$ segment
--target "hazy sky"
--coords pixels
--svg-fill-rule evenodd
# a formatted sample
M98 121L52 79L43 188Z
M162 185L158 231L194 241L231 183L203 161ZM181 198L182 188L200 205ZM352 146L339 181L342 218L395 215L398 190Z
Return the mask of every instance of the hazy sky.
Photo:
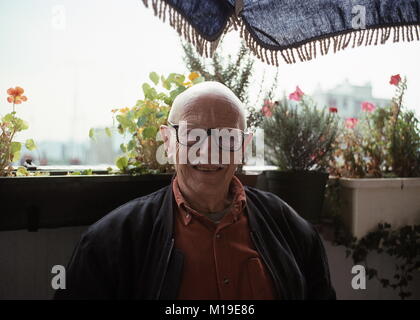
M30 129L19 138L33 137L37 140L86 140L89 128L110 125L112 121L110 110L117 107L130 107L143 96L140 87L147 78L150 71L166 74L173 72L185 72L178 35L167 23L163 23L153 15L152 9L146 9L140 0L64 0L60 1L46 0L0 0L0 115L10 111L11 105L6 102L6 90L17 85L23 87L29 101L17 107L19 115L30 123ZM291 65L281 64L279 91L292 92L297 84L306 92L311 93L318 83L325 89L331 88L347 78L354 84L372 83L375 97L392 98L394 88L388 84L391 75L399 73L408 77L409 87L406 97L406 105L420 114L420 41L365 48L351 49L308 62ZM232 52L239 44L239 36L230 33L228 52ZM263 70L273 73L275 68L257 63L257 79Z

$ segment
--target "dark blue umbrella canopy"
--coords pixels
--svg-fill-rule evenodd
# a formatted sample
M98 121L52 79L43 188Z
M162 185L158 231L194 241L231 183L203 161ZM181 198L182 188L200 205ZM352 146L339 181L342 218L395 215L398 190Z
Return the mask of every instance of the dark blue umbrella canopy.
M252 52L268 64L278 65L280 56L288 63L311 60L318 54L326 55L331 50L336 51L355 46L384 44L388 41L394 42L420 40L420 0L152 0L151 3L155 14L163 20L169 19L170 24L185 38L195 46L201 54L208 56L213 53L222 35L232 29L239 30ZM148 7L148 0L143 0L144 4Z

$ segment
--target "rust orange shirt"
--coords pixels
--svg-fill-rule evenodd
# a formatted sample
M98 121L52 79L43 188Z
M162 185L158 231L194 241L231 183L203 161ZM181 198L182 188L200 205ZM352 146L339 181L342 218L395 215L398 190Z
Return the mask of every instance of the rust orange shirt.
M219 223L214 222L190 207L182 195L175 177L172 183L174 197L176 201L175 211L175 247L182 251L184 255L184 261L183 274L178 299L275 299L275 294L273 282L269 272L259 254L252 243L246 210L246 197L244 189L238 178L234 177L229 188L233 200L230 211L226 213Z

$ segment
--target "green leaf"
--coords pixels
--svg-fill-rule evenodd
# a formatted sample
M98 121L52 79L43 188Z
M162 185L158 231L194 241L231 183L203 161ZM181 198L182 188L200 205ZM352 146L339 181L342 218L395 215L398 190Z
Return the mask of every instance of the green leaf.
M185 80L185 76L180 74L177 74L175 77L175 81L178 85L182 85L183 84Z
M159 81L159 77L157 73L155 72L151 72L149 75L149 77L154 84L157 85Z
M163 89L164 87L166 90L170 90L171 88L171 83L169 81L165 80L162 82Z
M156 114L156 118L160 118L164 116L165 114L165 113L161 111Z
M130 151L134 149L136 145L135 141L131 140L130 140L127 146L127 150Z
M170 96L173 100L174 99L181 93L186 90L186 88L182 86L179 87L175 89L170 92Z
M144 83L142 86L143 91L145 98L146 96L146 99L149 94L150 89L151 91L151 86L147 83Z
M126 130L130 130L132 132L136 130L136 126L135 122L131 121L128 117L127 115L117 115L116 119L120 124L123 130L122 131L123 133L125 129ZM119 131L121 132L121 130Z
M126 170L125 169L128 165L128 161L127 157L123 156L121 157L119 157L116 162L116 166L122 171Z
M13 114L9 113L10 114L6 114L3 118L4 121L7 122L13 122L13 121L15 118Z
M156 97L156 99L160 100L164 100L167 96L167 94L163 92L159 93Z
M148 127L144 129L142 133L143 138L148 139L154 139L156 137L157 129L156 127Z
M95 133L93 128L90 128L89 132L89 136L91 139L95 139L94 133Z
M105 132L109 138L110 137L112 136L112 132L111 132L110 128L106 127L105 130Z
M171 106L173 102L173 98L169 97L166 97L164 100L165 104L168 104L166 105Z
M15 154L15 153L20 151L21 149L21 143L19 142L12 142L11 145L11 154Z
M12 162L15 162L19 160L20 158L20 151L15 151L17 152L13 153L13 157Z
M127 148L125 144L123 142L120 146L121 151L125 153L126 151L127 153Z
M26 168L24 167L19 167L16 172L16 176L28 176L29 174Z
M25 143L25 147L29 150L32 151L32 150L36 149L36 145L33 139L27 139Z
M155 88L151 88L148 93L148 94L147 98L151 100L155 100L158 94Z
M146 124L147 120L147 117L146 116L143 116L139 117L137 121L137 125L138 127L142 127Z
M13 141L10 146L10 152L13 156L12 161L14 162L19 160L20 158L20 151L22 148L22 144L19 142Z
M14 118L15 128L16 132L25 130L29 128L29 126L27 122L19 118Z

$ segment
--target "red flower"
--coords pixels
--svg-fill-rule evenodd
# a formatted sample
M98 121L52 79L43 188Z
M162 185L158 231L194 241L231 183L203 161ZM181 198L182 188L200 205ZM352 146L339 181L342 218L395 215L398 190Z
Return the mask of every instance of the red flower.
M289 96L289 98L290 100L301 101L303 96L304 96L304 92L298 87L300 86L297 86L295 92L291 93Z
M362 110L368 112L373 112L376 108L376 107L373 103L367 102L363 102L362 105Z
M350 129L353 129L356 125L358 123L358 119L356 118L347 118L345 121L345 126Z
M25 90L18 86L14 88L10 88L7 90L7 94L9 94L9 96L6 100L10 103L17 104L21 104L22 100L23 102L27 101L27 97L23 95L24 91Z
M391 85L393 85L397 86L401 80L401 78L399 74L392 76L390 82Z
M337 113L338 111L339 110L335 107L330 107L329 110L329 112L333 113Z

